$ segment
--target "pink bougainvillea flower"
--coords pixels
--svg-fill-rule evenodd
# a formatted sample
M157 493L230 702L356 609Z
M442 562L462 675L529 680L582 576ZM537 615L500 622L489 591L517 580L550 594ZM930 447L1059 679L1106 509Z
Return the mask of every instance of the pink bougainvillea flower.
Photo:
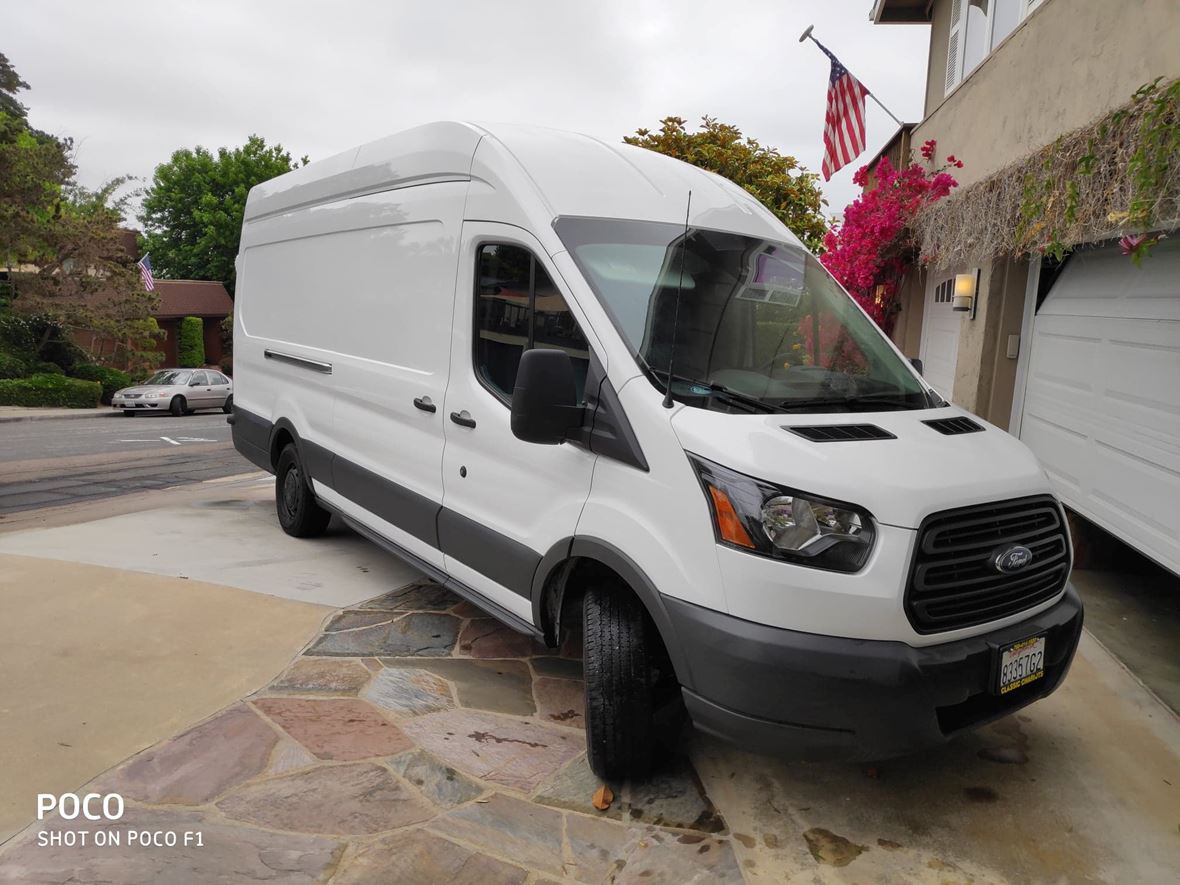
M963 161L959 160L953 155L949 155L946 159L947 164L956 168L963 168Z
M936 149L936 139L930 139L924 142L920 150L923 157L928 160L932 158Z
M944 197L959 183L946 171L932 172L915 162L900 170L893 167L887 157L882 157L874 169L875 187L859 195L845 210L842 221L825 235L821 261L884 331L890 332L900 306L897 297L900 280L913 263L916 246L909 231L910 220L928 204ZM934 155L935 145L933 138L922 146L922 153L928 160Z
M1119 240L1119 244L1121 252L1124 256L1129 256L1133 255L1139 250L1146 239L1146 235L1141 234L1139 235L1125 235Z

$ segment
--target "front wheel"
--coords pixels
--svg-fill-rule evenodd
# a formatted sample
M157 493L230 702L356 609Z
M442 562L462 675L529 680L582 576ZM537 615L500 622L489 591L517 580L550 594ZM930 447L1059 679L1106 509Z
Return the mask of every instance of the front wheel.
M607 586L595 586L586 591L583 610L584 673L587 757L590 767L599 777L609 780L645 777L650 766L654 744L653 654L655 638L648 635L650 631L643 606L632 594Z
M288 443L282 451L277 464L275 490L277 515L281 526L288 535L304 538L321 535L326 529L330 520L330 513L319 506L298 458L298 453L293 443Z
M181 417L187 413L187 406L185 398L181 396L175 396L171 401L169 409L170 413L175 417Z

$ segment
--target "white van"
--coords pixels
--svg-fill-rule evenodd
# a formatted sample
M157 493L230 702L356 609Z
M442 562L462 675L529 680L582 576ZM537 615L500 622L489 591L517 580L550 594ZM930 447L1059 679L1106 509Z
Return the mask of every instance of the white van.
M1042 698L1062 682L1079 640L1083 607L1069 583L1071 549L1063 512L1034 456L1015 438L943 401L790 232L746 192L718 176L639 148L541 128L440 122L410 130L293 171L250 191L242 234L235 311L234 445L252 462L275 473L278 520L292 536L317 535L334 515L514 628L555 647L570 624L583 621L588 760L603 778L642 774L652 756L656 712L681 699L696 727L752 749L810 757L880 758L914 751Z

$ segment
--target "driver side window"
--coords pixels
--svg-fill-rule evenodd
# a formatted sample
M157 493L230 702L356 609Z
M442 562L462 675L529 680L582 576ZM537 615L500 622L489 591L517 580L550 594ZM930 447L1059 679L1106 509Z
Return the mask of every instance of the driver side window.
M543 267L528 249L508 244L485 244L479 250L476 272L474 365L481 383L503 401L510 405L521 355L527 350L536 347L560 349L569 354L574 366L577 402L583 405L585 380L589 365L589 347L564 298Z

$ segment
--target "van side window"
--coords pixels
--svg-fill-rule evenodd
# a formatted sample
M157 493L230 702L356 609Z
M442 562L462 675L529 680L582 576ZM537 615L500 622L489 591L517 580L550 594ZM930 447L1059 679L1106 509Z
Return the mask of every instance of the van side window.
M561 294L544 269L527 249L507 244L489 244L481 247L478 258L475 314L476 334L474 359L477 373L483 383L506 402L511 401L521 354L532 347L563 349L573 360L578 402L584 404L584 387L589 364L588 344Z

